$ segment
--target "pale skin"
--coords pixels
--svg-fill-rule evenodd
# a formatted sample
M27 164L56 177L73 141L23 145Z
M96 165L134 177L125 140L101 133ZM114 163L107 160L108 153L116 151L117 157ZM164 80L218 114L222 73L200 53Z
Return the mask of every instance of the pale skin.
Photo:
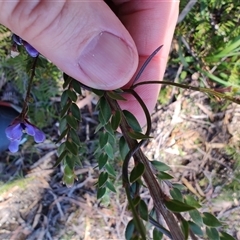
M4 25L23 39L27 41L43 55L55 64L63 71L88 86L95 88L107 90L111 90L123 87L129 87L136 73L150 54L161 45L163 46L159 53L154 57L138 81L162 80L165 70L172 38L178 15L179 1L173 0L160 0L156 1L144 0L115 0L109 1L113 7L114 11L102 0L75 1L71 0L52 1L42 0L27 1L23 0L16 1L2 0L0 3L1 14L0 15L0 23ZM150 112L154 109L161 85L145 85L135 89L144 101ZM130 111L136 116L142 125L145 123L145 116L139 104L132 96L128 95L128 102L121 103L121 107Z

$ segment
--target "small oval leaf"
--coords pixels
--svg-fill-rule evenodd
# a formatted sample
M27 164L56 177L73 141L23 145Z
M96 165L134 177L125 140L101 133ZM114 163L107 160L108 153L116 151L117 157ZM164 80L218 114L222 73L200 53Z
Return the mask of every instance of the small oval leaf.
M157 170L162 172L163 171L167 171L172 169L167 165L164 163L159 161L153 160L154 161L150 161L150 162Z
M99 199L103 197L106 192L106 188L104 187L102 188L98 188L97 195L97 199Z
M190 228L193 233L199 236L203 236L203 232L199 226L195 223L191 221L188 221L189 225Z
M110 159L114 159L114 154L112 146L108 143L104 146L104 149L106 153Z
M175 178L169 174L165 172L159 172L157 175L158 179L163 180L167 180Z
M109 174L113 176L114 177L116 177L116 173L112 165L111 164L107 164L106 163L105 168Z
M104 97L102 97L99 102L99 104L101 116L103 119L103 123L106 124L107 124L111 117L111 109L108 103Z
M146 204L143 200L140 200L138 207L139 209L139 214L142 219L146 221L148 221L148 208Z
M74 129L77 130L78 126L78 122L76 120L73 116L67 115L66 118L66 120L69 126Z
M135 140L142 139L148 139L151 137L149 136L148 136L139 132L131 131L130 131L126 134L129 134L127 135L133 139L137 139Z
M120 155L122 159L126 159L125 158L127 155L129 151L129 148L127 143L123 136L122 136L119 141L119 147Z
M143 163L139 162L133 169L131 172L130 177L130 182L132 183L136 181L143 175L145 168Z
M75 143L67 141L65 142L66 146L66 147L69 151L70 152L75 155L78 155L78 147Z
M192 210L190 211L189 212L189 213L193 221L200 226L204 225L203 224L203 220L201 215L200 214L198 210Z
M189 211L195 209L195 208L184 203L177 200L171 200L169 201L165 201L165 206L170 210L174 212L184 212Z
M191 206L195 207L196 208L200 208L201 207L201 203L200 205L199 203L194 197L190 195L186 195L184 198L185 202L186 203Z
M203 222L206 226L213 227L218 227L222 226L221 222L214 216L211 214L207 212L204 212L203 215Z
M111 98L115 100L119 100L126 101L126 99L120 94L122 93L118 93L114 91L107 91L107 95Z
M126 228L125 232L125 236L126 240L131 240L134 232L135 227L134 224L133 219L129 221Z
M77 96L75 92L69 89L68 88L67 93L68 97L72 100L70 101L76 102L77 98Z
M107 162L108 158L107 154L103 153L99 156L98 161L98 165L100 171L103 167L104 167Z
M75 103L72 103L71 107L70 107L72 115L76 118L76 120L80 121L81 119L80 109L78 107Z
M220 232L220 240L234 240L236 239L232 237L232 236L225 232Z
M122 111L124 115L129 126L136 132L142 132L142 129L135 116L130 112L126 110L124 110Z
M104 186L108 179L108 173L106 172L101 172L101 173L98 178L98 187L100 188Z
M111 125L113 130L116 131L120 124L122 117L122 115L120 111L118 109L112 116L111 121Z
M116 193L116 190L113 184L109 181L106 182L106 187L111 191L115 193Z
M218 232L215 228L211 228L207 227L206 229L206 233L208 237L209 240L219 240L219 236Z

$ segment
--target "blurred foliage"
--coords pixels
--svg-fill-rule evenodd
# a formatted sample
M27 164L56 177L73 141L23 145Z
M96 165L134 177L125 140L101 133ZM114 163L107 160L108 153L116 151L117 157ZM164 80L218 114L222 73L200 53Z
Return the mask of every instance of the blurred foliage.
M38 62L38 67L37 67L32 90L31 101L29 105L29 116L33 124L36 124L40 128L46 127L50 125L54 119L58 119L58 106L51 99L56 97L60 97L61 84L62 84L61 76L62 74L57 67L48 61L44 58L40 56ZM11 32L0 24L0 76L8 81L11 81L16 89L22 97L18 102L22 102L25 96L28 83L30 66L29 66L32 62L32 58L28 56L23 48L19 48L20 54L13 58L10 56L11 44L12 44L11 37Z
M240 60L239 56L240 44L240 2L233 0L222 1L216 0L202 0L197 2L182 22L177 25L175 33L175 37L177 41L178 48L170 62L181 62L187 72L192 73L197 72L201 73L201 76L227 86L228 85L235 85L237 88L240 84L239 76L240 74ZM181 8L182 10L188 1L181 1Z

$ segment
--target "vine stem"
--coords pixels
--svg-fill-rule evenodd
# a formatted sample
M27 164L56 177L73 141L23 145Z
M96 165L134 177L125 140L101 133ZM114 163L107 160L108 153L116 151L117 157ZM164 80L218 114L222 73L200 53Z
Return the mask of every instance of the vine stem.
M33 80L35 75L35 71L38 58L38 57L39 56L35 57L31 68L31 74L28 84L28 86L24 102L22 110L20 114L20 115L23 120L26 116L28 109L28 104L30 96L31 90L33 84Z
M240 100L239 98L235 98L228 95L224 94L224 91L221 92L219 89L218 92L215 88L215 90L209 88L197 87L184 84L176 83L175 82L163 81L151 80L153 81L149 81L141 82L137 83L131 86L131 89L135 89L137 87L142 85L153 84L162 84L174 86L185 89L192 90L196 91L201 92L212 95L218 98L220 98L234 102L238 104L240 104Z
M120 124L120 128L125 139L128 145L130 150L134 151L133 156L135 162L140 162L144 164L145 169L143 177L149 189L151 195L153 199L156 210L160 212L165 220L169 229L171 230L172 240L180 240L184 239L183 234L174 216L164 205L165 195L152 171L148 158L144 154L141 149L138 141L129 137L128 135L129 127L124 115ZM122 111L117 101L112 99L106 94L105 97L111 107L112 111Z

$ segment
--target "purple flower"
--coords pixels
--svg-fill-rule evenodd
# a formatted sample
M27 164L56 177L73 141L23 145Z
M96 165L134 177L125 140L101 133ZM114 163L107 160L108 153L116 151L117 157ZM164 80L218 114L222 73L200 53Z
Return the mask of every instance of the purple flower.
M19 37L18 35L14 34L13 34L12 38L15 44L20 45L18 46L23 45L28 53L31 57L37 57L39 54L40 53L27 42Z
M38 143L43 142L45 139L45 134L35 126L33 125L29 122L27 120L21 121L17 118L18 119L15 119L11 125L6 128L5 132L7 137L10 141L9 150L14 153L18 151L19 145L21 141L23 133L25 133L29 135L34 137L35 142Z

